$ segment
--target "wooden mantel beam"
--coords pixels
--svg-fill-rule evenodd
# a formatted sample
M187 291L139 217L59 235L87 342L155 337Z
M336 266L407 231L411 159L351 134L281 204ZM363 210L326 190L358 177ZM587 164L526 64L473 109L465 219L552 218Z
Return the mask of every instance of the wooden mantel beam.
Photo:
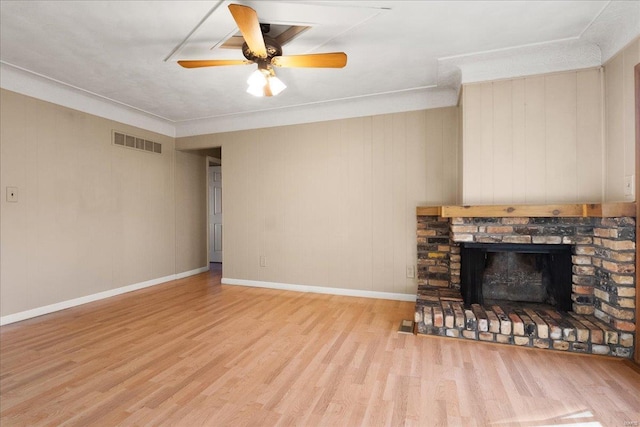
M636 206L635 202L622 203L584 204L561 204L539 205L483 205L461 206L436 206L418 207L415 212L419 216L463 217L624 217L636 217Z
M579 204L571 204L559 205L499 205L477 206L442 206L442 217L583 217L583 207Z
M632 202L627 203L616 203L594 204L586 205L587 212L586 216L593 217L620 217L624 216L629 217L636 217L636 203Z
M441 216L441 206L427 206L425 207L417 207L416 211L416 215L419 216Z

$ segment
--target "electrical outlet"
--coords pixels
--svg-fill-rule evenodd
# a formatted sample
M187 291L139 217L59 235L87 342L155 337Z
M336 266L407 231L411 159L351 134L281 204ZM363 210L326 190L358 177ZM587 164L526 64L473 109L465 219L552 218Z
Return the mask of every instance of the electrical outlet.
M627 175L629 176L625 176L624 187L624 197L627 199L631 199L632 201L635 195L635 175Z
M266 256L260 256L260 266L262 267L266 267L267 265L267 261Z
M18 202L18 188L16 187L7 187L6 190L6 201L9 202Z
M409 278L414 278L415 276L415 270L413 265L408 265L406 268L406 277Z

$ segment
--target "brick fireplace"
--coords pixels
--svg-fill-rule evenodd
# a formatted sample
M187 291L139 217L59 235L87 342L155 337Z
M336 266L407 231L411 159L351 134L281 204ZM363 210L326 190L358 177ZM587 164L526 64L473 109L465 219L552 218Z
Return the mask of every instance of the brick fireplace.
M418 291L415 316L417 333L584 353L603 354L629 358L633 354L636 316L635 299L636 290L635 269L635 219L631 216L591 216L586 208L562 217L562 210L551 210L548 215L515 216L514 208L508 206L504 212L487 215L487 210L479 210L483 215L452 216L461 213L457 211L450 215L443 214L442 209L418 209L417 224L418 268ZM512 246L557 248L564 247L570 250L569 272L563 276L571 299L562 307L539 302L535 304L486 300L469 299L466 280L479 274L463 272L464 247L479 247L486 251L493 251L493 244L498 251L511 251ZM626 214L630 210L622 209L619 213Z

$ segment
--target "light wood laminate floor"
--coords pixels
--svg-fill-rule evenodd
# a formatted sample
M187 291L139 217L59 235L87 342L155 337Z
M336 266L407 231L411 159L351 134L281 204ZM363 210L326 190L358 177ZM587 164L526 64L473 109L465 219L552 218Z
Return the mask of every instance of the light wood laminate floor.
M51 425L104 426L118 425L247 426L295 425L308 426L449 425L453 426L636 425L640 422L640 374L625 362L604 358L397 333L401 319L413 318L414 303L312 294L220 285L220 273L206 273L0 328L0 423L1 427Z

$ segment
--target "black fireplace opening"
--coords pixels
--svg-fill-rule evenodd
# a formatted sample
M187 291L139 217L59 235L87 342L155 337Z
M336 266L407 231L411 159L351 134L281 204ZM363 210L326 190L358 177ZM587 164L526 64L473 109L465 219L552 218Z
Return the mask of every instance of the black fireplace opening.
M571 312L572 302L571 298L572 286L572 246L557 244L517 244L495 243L461 243L461 292L466 305L498 301L507 301L525 303L535 303L549 305L560 311Z

